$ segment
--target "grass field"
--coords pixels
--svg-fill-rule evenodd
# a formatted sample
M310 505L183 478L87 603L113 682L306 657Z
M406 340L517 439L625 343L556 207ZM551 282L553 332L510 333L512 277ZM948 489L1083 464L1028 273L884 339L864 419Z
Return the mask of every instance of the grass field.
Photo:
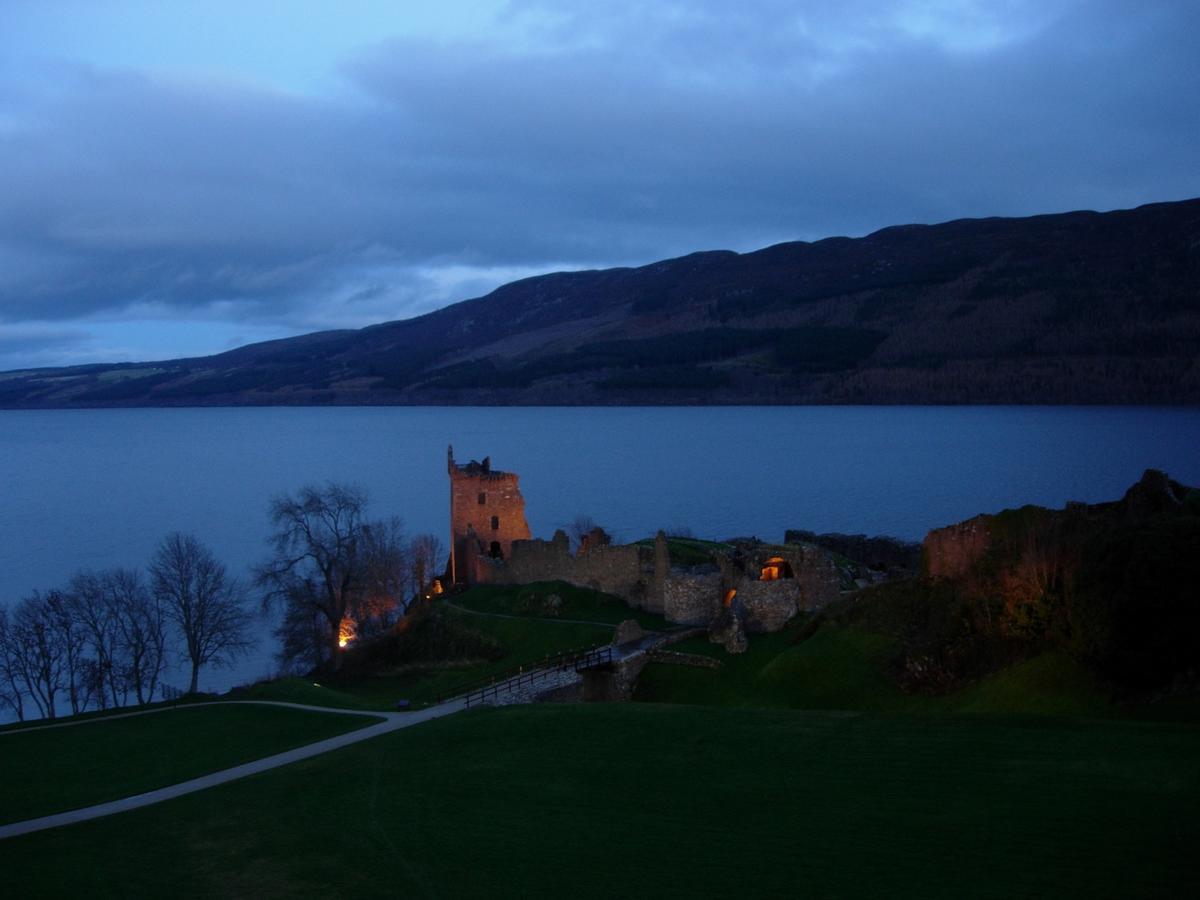
M271 707L230 705L225 707L184 708L112 721L98 720L66 728L42 729L27 733L0 735L0 768L4 786L0 794L0 824L24 820L141 793L362 727L379 719L372 717L333 715Z
M1200 891L1195 816L1200 800L1200 728L1188 725L1043 717L886 715L621 704L477 710L383 737L279 770L116 818L0 842L0 872L20 896L618 896L1159 897L1196 896Z

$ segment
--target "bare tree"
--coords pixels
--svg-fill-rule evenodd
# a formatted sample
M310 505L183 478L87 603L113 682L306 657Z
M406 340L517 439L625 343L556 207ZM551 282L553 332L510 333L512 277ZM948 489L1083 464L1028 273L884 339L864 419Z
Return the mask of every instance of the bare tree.
M412 594L416 596L427 590L434 578L437 577L438 567L443 555L443 545L439 538L433 534L425 533L416 536L411 540L409 553L411 562L412 586Z
M358 638L379 633L394 623L407 606L406 591L409 580L410 562L410 546L405 536L402 521L396 517L385 520L365 523L362 527L361 567L362 571L361 590L352 592L348 605L348 613L354 619Z
M283 495L272 500L270 515L275 531L269 539L274 556L259 567L255 579L263 591L264 610L282 602L286 612L278 634L283 644L282 656L285 663L312 662L338 669L347 621L358 629L373 623L379 628L398 607L402 611L406 556L400 520L370 523L363 520L367 497L360 488L329 483L325 487L305 486L294 496Z
M64 649L62 635L49 604L36 592L21 601L15 609L11 625L11 641L18 677L43 718L55 718L57 696L63 688Z
M119 634L114 606L105 575L89 572L78 572L70 581L67 596L71 615L76 626L82 630L92 659L88 680L101 708L122 705L122 692L121 664L117 657L119 651Z
M127 687L131 686L140 705L152 700L158 680L164 666L167 649L167 628L162 600L148 591L139 572L135 570L117 569L105 574L106 591L112 605L120 646L124 680Z
M150 567L152 591L167 617L177 628L184 644L184 657L191 665L189 692L197 691L199 669L205 665L230 665L239 656L249 651L255 643L248 630L246 603L242 590L235 580L229 578L224 566L218 562L210 550L191 535L174 532L165 537L154 554Z
M72 715L76 715L86 710L92 693L88 688L86 674L88 661L84 655L87 645L87 633L76 617L70 597L58 590L50 590L46 596L46 601L54 622L59 631L63 643L65 688L67 693Z
M24 701L24 688L21 683L13 645L15 634L10 621L8 608L0 605L0 701L16 715L19 721L24 721L25 716Z

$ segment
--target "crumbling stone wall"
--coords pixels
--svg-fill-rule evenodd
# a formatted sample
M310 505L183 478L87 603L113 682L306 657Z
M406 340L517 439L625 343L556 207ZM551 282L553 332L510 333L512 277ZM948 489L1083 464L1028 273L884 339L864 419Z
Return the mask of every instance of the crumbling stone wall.
M669 623L707 626L721 609L722 591L722 577L720 573L689 574L673 571L664 579L663 596L663 615Z
M791 566L800 592L796 602L799 609L805 611L817 611L839 598L841 581L836 562L832 554L821 548L811 544L788 545L783 554Z
M960 523L930 531L923 542L923 567L926 575L933 579L955 579L963 576L985 555L992 541L988 524L989 516L981 515Z
M744 628L751 633L768 633L780 630L796 615L801 597L801 585L795 578L775 581L744 581L737 589L736 598L744 608Z
M639 596L629 596L625 598L631 607L644 610L648 612L661 615L664 611L664 589L666 580L670 572L669 548L665 533L660 530L656 535L653 549L648 555L645 551L641 551L641 565L644 578L648 571L649 580L644 591Z
M649 654L643 652L639 652L615 661L609 666L582 671L581 696L582 702L619 702L631 700L640 674L650 660Z
M559 529L551 541L534 539L514 541L509 557L501 562L484 558L478 561L477 574L479 582L501 584L520 584L557 580L610 593L629 600L641 600L647 595L650 578L641 549L635 545L592 544L584 553L572 555L567 535Z

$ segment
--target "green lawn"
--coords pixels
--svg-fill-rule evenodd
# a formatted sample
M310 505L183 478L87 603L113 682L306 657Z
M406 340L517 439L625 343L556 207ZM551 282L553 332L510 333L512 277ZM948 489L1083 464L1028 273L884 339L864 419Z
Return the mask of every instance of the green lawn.
M1200 806L1200 728L1191 725L1033 717L867 714L618 704L478 710L418 726L263 775L115 818L0 842L0 871L21 896L592 896L1180 897L1200 894L1195 812Z
M0 823L8 823L64 811L148 791L362 727L378 718L327 714L261 706L185 708L114 721L98 720L66 728L0 735L0 766L5 788L0 793Z

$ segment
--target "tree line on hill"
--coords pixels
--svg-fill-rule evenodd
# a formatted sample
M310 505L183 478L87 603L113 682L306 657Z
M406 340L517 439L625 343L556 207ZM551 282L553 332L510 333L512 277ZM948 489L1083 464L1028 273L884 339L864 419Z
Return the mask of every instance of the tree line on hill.
M344 646L377 635L393 625L434 579L442 552L441 542L433 535L406 536L400 519L366 520L367 495L355 487L331 484L277 497L271 502L271 556L255 569L251 586L234 579L207 546L191 535L174 532L163 537L145 570L126 568L78 572L63 586L31 593L10 608L0 605L0 705L21 721L34 716L52 719L66 709L72 714L152 702L167 669L177 661L190 668L189 694L197 692L199 672L205 666L229 666L256 646L255 615L282 610L277 658L284 671L337 668Z

